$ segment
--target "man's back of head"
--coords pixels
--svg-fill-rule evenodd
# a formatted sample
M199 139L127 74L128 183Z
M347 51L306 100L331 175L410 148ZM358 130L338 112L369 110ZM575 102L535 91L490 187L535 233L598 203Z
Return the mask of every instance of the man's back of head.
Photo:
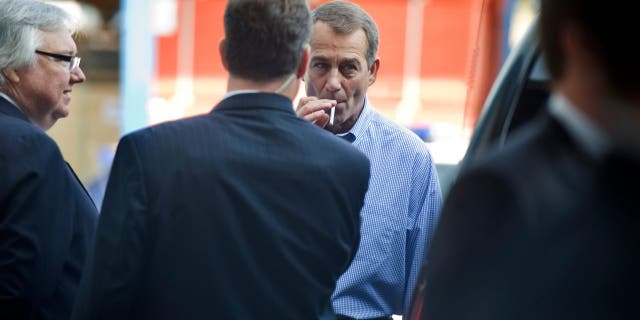
M611 147L622 147L640 155L640 64L637 60L640 55L640 50L629 36L634 30L638 30L636 19L636 12L631 2L617 1L613 4L590 0L566 0L562 1L550 0L541 0L539 30L543 53L556 90L563 94L576 108L581 110L607 137Z
M605 74L611 83L611 88L614 92L623 96L630 95L637 95L640 90L640 63L636 62L640 54L640 50L629 37L633 30L638 30L636 19L636 11L632 6L633 2L615 1L615 5L591 0L565 0L561 1L549 0L541 0L541 11L539 29L543 48L547 65L552 75L556 79L561 76L566 59L563 54L560 40L562 32L568 27L580 29L584 39L578 39L586 44L586 49L593 53L598 63L602 65Z
M295 73L301 61L302 55L309 39L311 25L309 8L306 0L229 0L224 17L225 41L221 51L224 57L225 65L231 75L244 79L259 82L264 82Z

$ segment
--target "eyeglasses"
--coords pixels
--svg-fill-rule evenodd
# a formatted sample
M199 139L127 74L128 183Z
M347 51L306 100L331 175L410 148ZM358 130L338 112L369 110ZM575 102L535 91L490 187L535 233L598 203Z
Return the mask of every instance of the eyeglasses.
M76 56L71 56L59 54L52 53L38 50L35 50L35 53L51 57L60 60L64 61L69 62L69 71L73 71L74 69L78 68L80 64L81 58Z

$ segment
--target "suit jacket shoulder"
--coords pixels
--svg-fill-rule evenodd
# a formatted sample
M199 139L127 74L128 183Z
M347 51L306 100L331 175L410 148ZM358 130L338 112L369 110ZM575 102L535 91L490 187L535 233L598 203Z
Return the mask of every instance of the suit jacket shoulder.
M593 161L580 149L561 125L553 119L545 116L517 133L504 148L491 154L461 174L448 195L428 259L430 269L427 274L427 281L431 288L424 297L426 316L430 319L463 318L463 313L472 314L480 319L527 318L530 310L537 307L528 304L538 292L543 292L548 280L536 277L544 273L543 269L565 259L552 256L562 251L549 251L549 237L569 222L578 218L574 209L585 187L592 184ZM511 304L519 306L510 308L503 307Z
M51 166L60 166L65 165L59 149L56 143L43 131L30 123L14 118L0 115L0 164L1 162L0 170L4 183L0 184L4 187L8 187L13 184L9 182L18 178L14 177L21 174L35 173L39 175L45 175Z
M569 206L569 202L556 201L556 199L571 199L570 195L581 189L593 178L591 174L595 162L573 139L562 125L556 120L547 115L543 115L537 121L515 133L503 148L492 153L459 175L458 189L477 188L484 177L503 184L508 193L504 197L510 197L515 201L521 213L531 215L525 218L534 223L544 223L545 218L564 211L563 203ZM473 192L465 192L472 196Z
M56 143L43 131L29 122L15 107L9 105L8 112L0 112L0 236L4 239L0 245L0 272L3 276L0 280L0 318L67 318L70 314L76 287L79 282L85 255L91 242L97 216L97 211L90 198L65 161ZM0 108L7 106L0 103Z

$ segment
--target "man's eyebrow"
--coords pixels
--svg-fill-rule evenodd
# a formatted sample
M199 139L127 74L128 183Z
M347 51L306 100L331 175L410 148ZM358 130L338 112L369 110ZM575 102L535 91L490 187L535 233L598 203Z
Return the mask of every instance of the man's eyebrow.
M340 64L351 63L349 64L354 64L358 66L360 66L360 61L358 59L354 58L348 58L340 61Z
M311 59L311 61L327 61L328 59L328 58L324 56L319 55L317 56L313 56Z

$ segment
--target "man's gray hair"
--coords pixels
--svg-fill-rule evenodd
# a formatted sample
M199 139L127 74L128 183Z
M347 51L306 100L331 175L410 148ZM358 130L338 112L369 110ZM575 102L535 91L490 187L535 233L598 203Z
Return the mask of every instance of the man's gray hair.
M72 17L59 7L36 0L0 0L0 70L11 68L31 67L35 66L35 49L43 43L39 31L52 32L66 30L71 34L75 32L77 24ZM4 74L0 71L0 88L6 80Z
M370 15L357 5L346 1L334 1L321 5L312 11L312 22L315 24L318 20L326 23L338 34L348 34L354 32L360 28L365 32L367 39L366 59L369 67L371 67L377 55L379 40L379 36L377 27Z

